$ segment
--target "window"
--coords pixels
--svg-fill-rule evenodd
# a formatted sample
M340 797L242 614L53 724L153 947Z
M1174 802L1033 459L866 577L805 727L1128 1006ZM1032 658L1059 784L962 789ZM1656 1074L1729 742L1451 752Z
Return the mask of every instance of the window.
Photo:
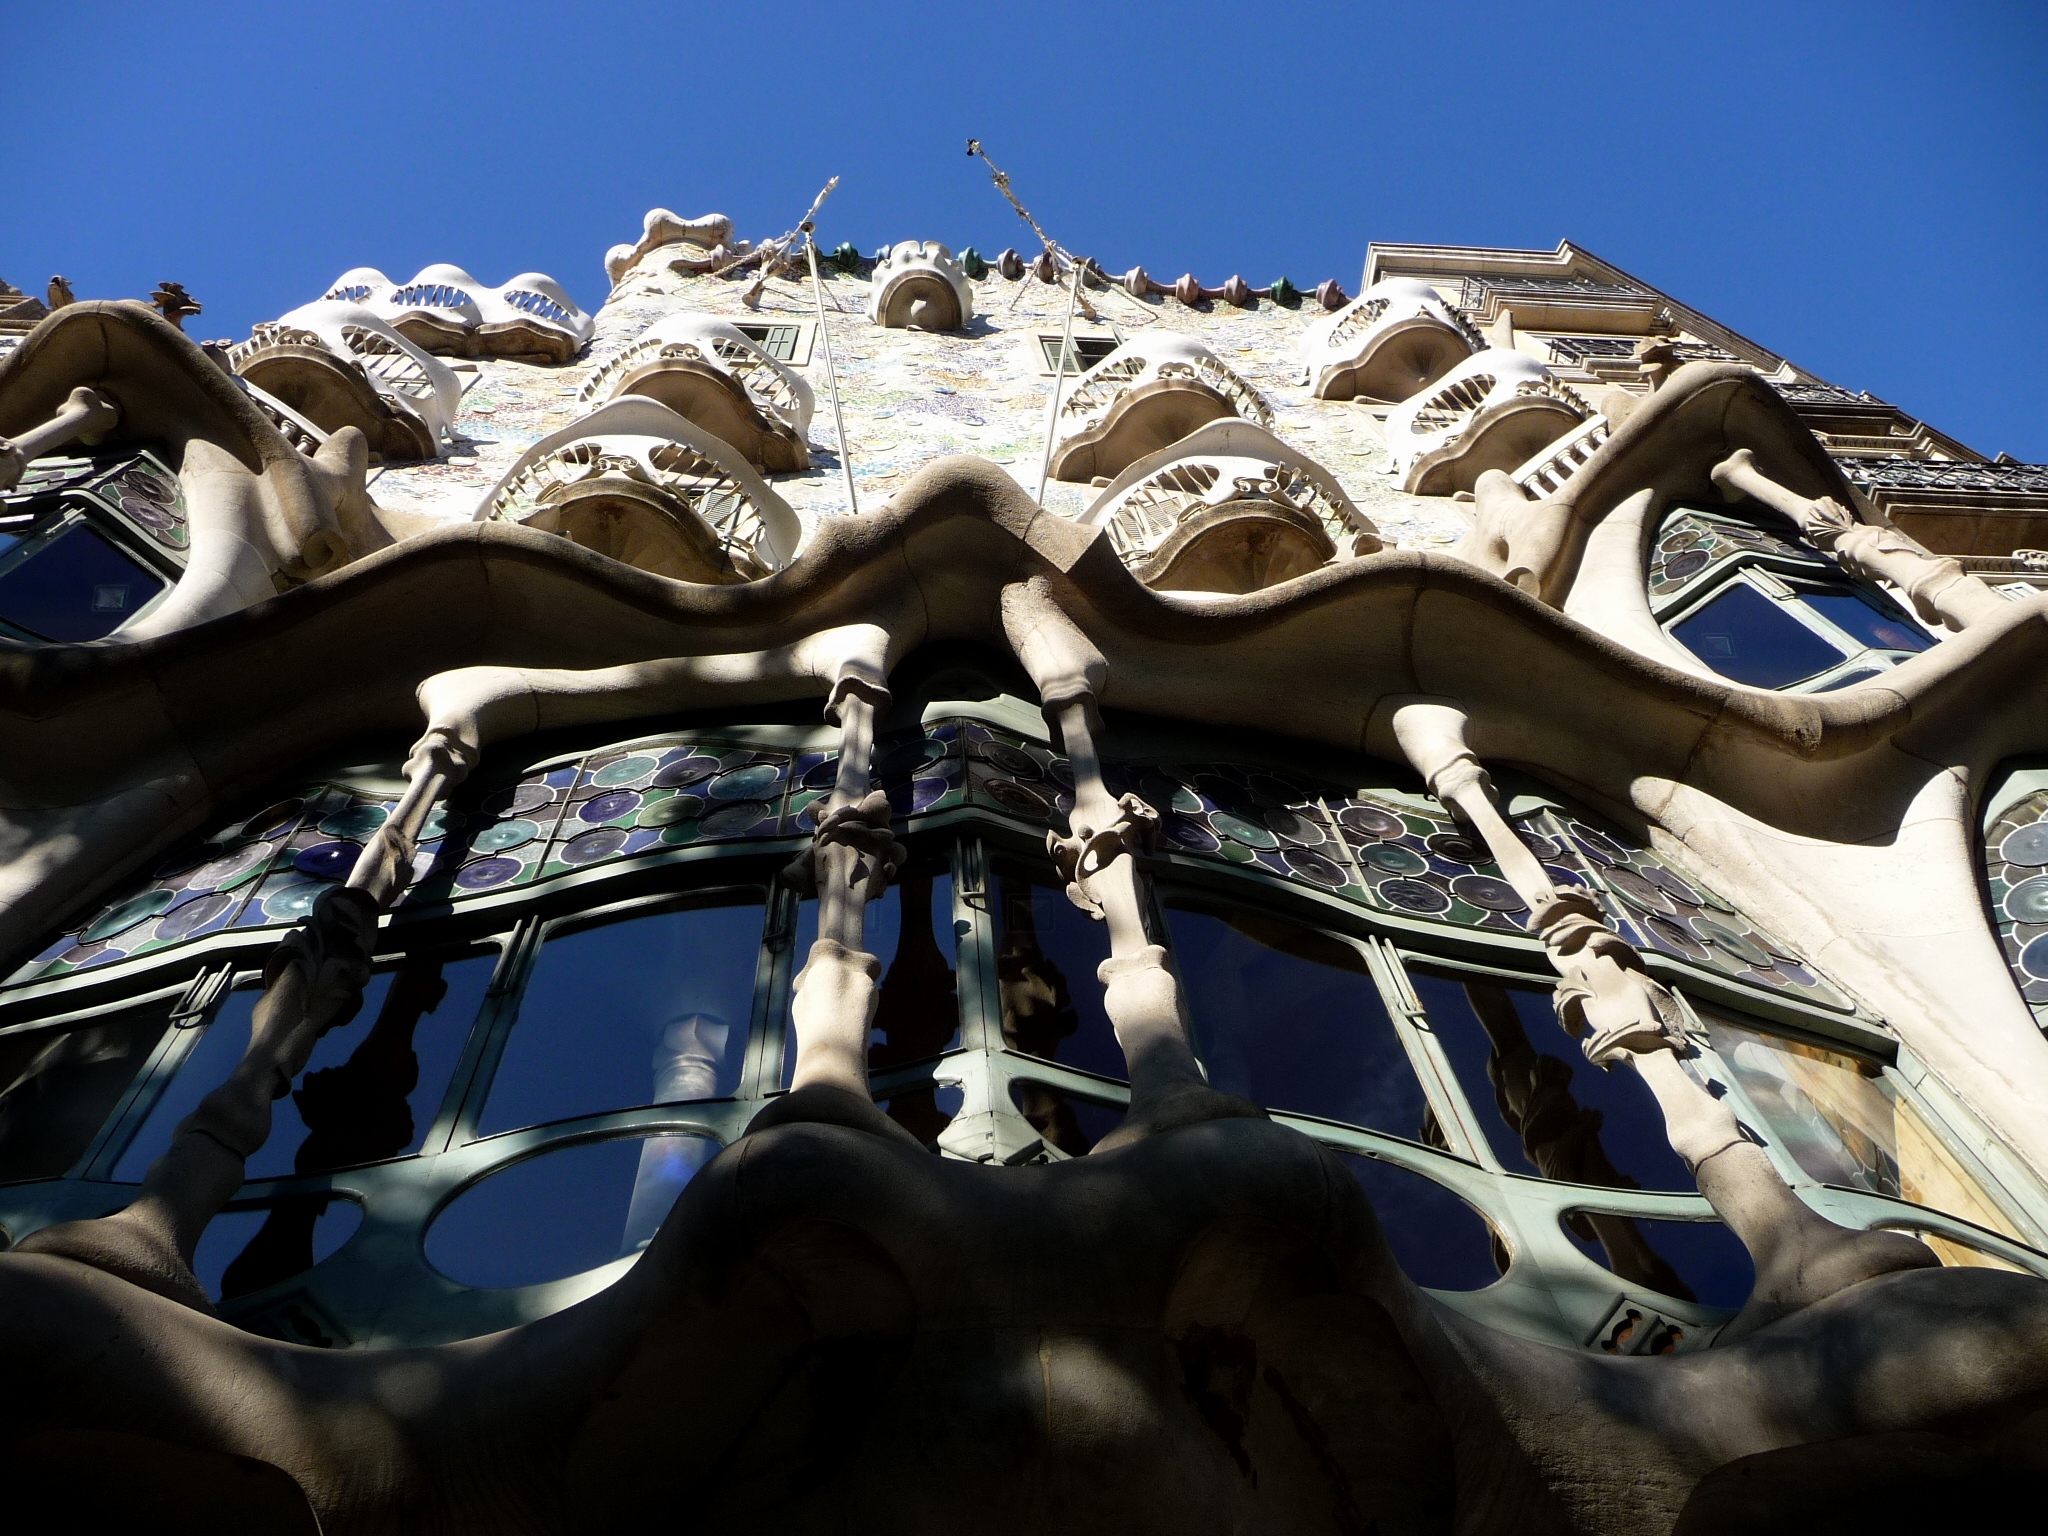
M1843 1051L1775 1035L1720 1011L1704 1011L1712 1044L1766 1125L1757 1128L1776 1141L1806 1175L1819 1183L1864 1190L1940 1210L2019 1241L2022 1236L1928 1123L1876 1064ZM1950 1242L1939 1249L1947 1262L1985 1264L1986 1257Z
M481 954L417 956L374 973L355 1018L322 1036L288 1096L274 1103L272 1134L248 1163L247 1177L257 1179L327 1171L417 1152L438 1115L496 963L496 950ZM229 993L184 1051L113 1169L116 1181L137 1182L169 1147L177 1125L237 1066L248 1048L253 1012L262 990L255 980Z
M166 587L166 582L86 522L73 517L50 526L40 538L21 540L13 549L0 549L0 634L9 629L29 638L73 644L105 637L138 613Z
M1070 376L1085 373L1110 356L1121 343L1115 336L1077 334L1070 337L1064 373ZM1042 358L1040 373L1051 374L1059 370L1061 337L1060 333L1040 333L1038 337Z
M1443 1143L1440 1133L1365 957L1354 945L1314 930L1240 911L1225 916L1175 905L1166 914L1201 1056L1214 1086L1267 1107L1358 1125L1417 1142Z
M1780 690L1818 679L1813 691L1829 691L1866 678L1932 644L1931 637L1878 594L1849 584L1782 580L1763 570L1749 570L1724 583L1705 601L1668 626L1671 634L1695 656L1726 678L1753 686Z
M1052 878L998 866L992 895L1003 1044L1009 1049L1117 1081L1128 1075L1122 1051L1104 1007L1096 970L1110 954L1107 926L1076 907Z
M1590 1065L1556 1019L1550 987L1506 981L1470 973L1409 966L1409 978L1502 1167L1565 1182L1623 1188L1688 1191L1695 1187L1690 1173L1668 1144L1662 1114L1648 1089L1633 1072L1604 1072Z
M637 1106L727 1098L738 1091L751 1021L765 910L761 893L745 891L706 904L551 932L539 950L491 1083L477 1131L483 1135Z
M1716 511L1680 506L1664 518L1650 557L1647 594L1671 637L1720 675L1752 687L1830 692L1865 681L1932 644L1934 640L1885 591L1846 579L1833 560L1807 543L1790 523L1771 518L1755 525Z
M797 367L809 363L811 349L810 340L812 327L798 324L779 324L748 322L736 322L736 328L771 358Z
M158 1002L63 1028L24 1030L0 1036L0 1182L63 1177L86 1152L104 1123L152 1056L169 1028L170 1004Z

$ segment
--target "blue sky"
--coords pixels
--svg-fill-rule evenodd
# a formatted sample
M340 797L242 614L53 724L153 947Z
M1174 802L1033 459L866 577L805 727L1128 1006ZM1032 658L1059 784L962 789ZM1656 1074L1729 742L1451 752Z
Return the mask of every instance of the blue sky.
M931 4L213 5L199 8L6 0L11 69L0 107L9 186L0 220L0 276L35 294L60 270L84 297L140 296L161 279L181 281L207 306L193 333L230 336L315 296L346 267L372 264L401 279L431 261L454 261L490 281L538 268L592 309L604 298L603 250L636 237L646 208L727 212L755 238L787 228L828 174L844 178L820 225L826 245L924 237L994 251L1026 234L963 149L978 134L1055 236L1115 271L1340 281L1355 293L1368 240L1551 247L1568 237L1831 380L1890 398L1982 451L2048 462L2048 47L2048 4L1771 3L1511 5Z

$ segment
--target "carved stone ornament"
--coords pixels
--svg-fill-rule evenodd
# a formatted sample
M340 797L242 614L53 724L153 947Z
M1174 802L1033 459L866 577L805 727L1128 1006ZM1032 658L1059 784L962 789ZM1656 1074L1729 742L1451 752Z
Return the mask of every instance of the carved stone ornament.
M1063 837L1053 831L1047 833L1047 849L1065 883L1067 895L1074 905L1100 919L1105 915L1103 903L1088 889L1089 882L1119 857L1134 856L1148 849L1159 822L1158 812L1136 794L1125 794L1115 801L1116 815L1101 827L1076 826L1073 834Z
M1469 357L1388 415L1384 431L1390 454L1389 472L1410 494L1443 495L1472 490L1480 474L1489 469L1513 471L1592 414L1591 407L1532 358L1517 350L1490 348Z
M730 322L709 316L684 314L659 320L592 374L578 394L584 403L612 400L630 394L656 400L739 451L764 474L806 470L811 465L806 437L814 406L812 389L798 374L770 356Z
M750 248L747 242L733 242L733 222L725 215L714 213L694 218L685 218L658 207L644 215L642 236L636 244L612 246L605 259L606 274L614 288L651 253L675 246L696 254L682 258L696 270L709 270L712 258L723 251L735 259Z
M1311 387L1318 398L1399 403L1434 383L1475 351L1480 342L1472 330L1428 285L1410 278L1384 278L1332 315L1311 325L1301 345Z
M1136 461L1172 445L1213 420L1235 416L1270 431L1275 420L1259 393L1199 341L1179 333L1151 330L1131 338L1083 375L1063 397L1055 424L1056 441L1050 466L1053 479L1086 483L1096 477L1118 475Z
M363 306L341 301L319 301L256 327L250 338L230 351L229 364L236 373L327 434L349 425L363 431L373 453L386 462L435 458L452 425L463 389L451 369Z
M901 241L879 258L870 276L868 313L876 324L892 328L910 328L931 331L951 331L965 328L973 317L973 289L963 267L947 246L934 241Z
M1125 468L1081 517L1082 525L1107 527L1114 549L1140 580L1155 588L1240 593L1254 591L1320 567L1338 554L1363 554L1382 547L1376 529L1325 469L1257 424L1223 417Z
M658 402L638 395L625 395L532 445L481 502L475 520L513 522L551 532L633 566L682 580L723 584L753 579L787 565L800 531L794 513L732 448Z

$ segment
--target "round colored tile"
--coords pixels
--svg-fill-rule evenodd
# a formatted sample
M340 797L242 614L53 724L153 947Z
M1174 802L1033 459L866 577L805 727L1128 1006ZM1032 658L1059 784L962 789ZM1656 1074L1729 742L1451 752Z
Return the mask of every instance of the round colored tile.
M639 807L641 797L637 792L621 790L598 795L584 802L578 809L578 818L586 824L601 824L631 813Z
M643 804L636 819L637 825L644 827L664 827L695 818L703 811L704 801L694 794L677 793L661 800Z
M759 763L733 769L719 775L711 781L708 792L713 799L735 801L760 799L775 791L781 779L780 770L773 764Z
M571 838L560 848L560 857L566 862L578 865L591 864L613 856L623 849L629 836L624 829L615 827L597 827Z
M1423 855L1402 844L1385 842L1369 845L1359 851L1360 860L1376 869L1398 875L1412 875L1421 873L1428 868L1428 861Z
M677 788L692 786L712 777L719 769L719 759L710 756L690 755L673 761L660 768L652 778L652 787Z
M701 825L702 836L717 837L738 835L752 830L771 820L774 814L771 805L756 801L741 801L722 805L703 818Z
M377 831L389 817L390 807L378 804L358 804L341 809L323 818L318 829L330 837L358 840L366 839Z
M1280 840L1267 827L1230 812L1220 810L1211 814L1209 821L1213 830L1253 849L1276 849Z
M81 933L81 942L95 942L118 934L166 911L175 899L175 893L165 889L154 889L120 902L95 919Z
M1215 853L1221 845L1221 839L1207 827L1183 815L1169 814L1162 817L1160 825L1160 838L1173 848L1194 853Z
M1377 894L1392 905L1404 910L1421 914L1440 914L1451 907L1451 898L1437 887L1420 881L1405 879L1391 879L1382 882L1375 888Z
M179 940L189 937L225 917L236 905L237 897L217 892L197 898L171 910L157 923L156 936L163 940Z
M1346 830L1367 838L1388 838L1401 836L1406 829L1400 818L1378 807L1362 805L1348 805L1336 811L1337 819Z
M454 878L456 885L466 890L477 891L496 887L514 880L526 867L522 861L509 857L497 856L477 860L463 867Z
M521 846L538 836L541 829L536 822L522 818L514 818L482 827L471 840L470 848L477 853L499 853Z
M1424 840L1431 853L1453 862L1469 866L1491 862L1491 852L1468 837L1458 833L1436 833Z
M1320 853L1308 848L1288 848L1282 855L1289 869L1313 883L1327 889L1341 889L1348 881L1343 868L1334 861Z
M294 858L294 867L304 873L326 879L346 879L364 850L357 843L336 841L319 844L301 851Z
M592 775L591 783L601 788L613 788L629 785L655 772L659 766L659 758L645 754L636 754L618 760L599 769Z
M2048 873L2022 881L2008 892L2004 899L2005 910L2015 921L2033 924L2048 923Z
M2048 866L2048 819L2018 828L2007 834L2000 846L2000 856L2009 863L2031 867Z
M1022 785L1003 780L991 780L979 787L998 805L1014 813L1042 818L1048 814L1048 803L1038 794Z
M1504 880L1477 874L1468 874L1453 878L1450 891L1457 897L1485 910L1506 913L1526 910L1527 904L1513 886Z

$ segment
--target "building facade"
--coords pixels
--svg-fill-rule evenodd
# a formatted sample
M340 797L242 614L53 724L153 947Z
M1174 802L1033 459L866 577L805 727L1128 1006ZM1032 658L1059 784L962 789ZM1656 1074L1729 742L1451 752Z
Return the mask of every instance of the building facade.
M1886 1529L2048 1483L2048 714L2048 468L1986 458L1896 407L1824 381L1589 253L1376 244L1357 286L1255 288L908 240L863 257L654 210L591 315L548 275L356 269L242 341L189 339L198 304L168 283L146 304L0 295L0 1352L10 1366L0 1457L79 1518L249 1530L913 1529L1618 1532Z

